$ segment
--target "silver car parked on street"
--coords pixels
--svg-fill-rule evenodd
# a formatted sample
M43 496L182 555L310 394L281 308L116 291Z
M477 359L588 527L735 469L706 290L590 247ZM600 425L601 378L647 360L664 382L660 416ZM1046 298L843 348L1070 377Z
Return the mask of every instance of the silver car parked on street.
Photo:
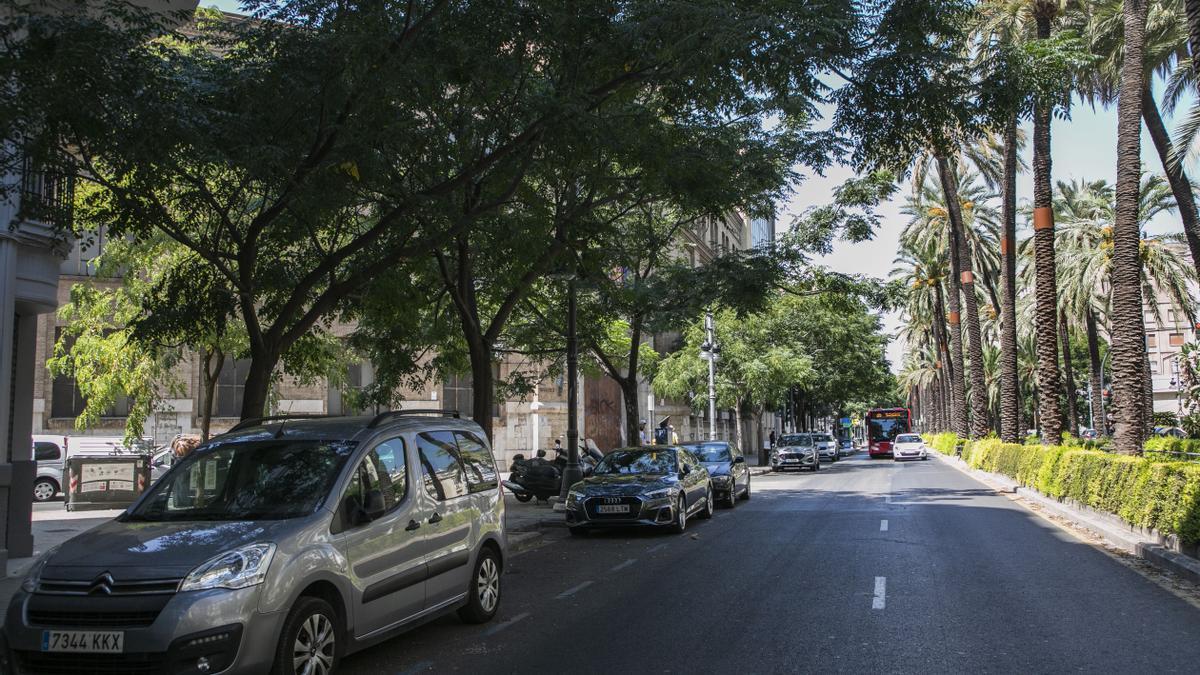
M492 453L480 428L471 422L393 412L371 417L265 419L243 423L180 460L123 515L48 552L33 567L9 606L3 632L17 673L308 673L320 675L335 671L340 658L453 609L467 622L486 622L498 611L505 546L503 503Z

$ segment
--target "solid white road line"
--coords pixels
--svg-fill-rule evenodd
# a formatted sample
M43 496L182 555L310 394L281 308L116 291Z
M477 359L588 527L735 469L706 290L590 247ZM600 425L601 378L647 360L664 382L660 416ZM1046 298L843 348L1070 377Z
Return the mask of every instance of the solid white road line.
M555 599L564 599L569 597L593 584L593 581L589 580L578 585L559 594Z
M628 567L636 563L638 559L628 559L623 562L611 568L609 572L616 572Z
M889 525L887 519L882 519L880 525L880 532L884 532L888 531Z
M530 616L530 613L526 612L517 615L503 622L492 627L485 632L485 636L490 636L494 635L508 627Z
M886 577L880 577L876 576L875 581L874 594L872 604L872 609L881 610L885 608L886 600Z

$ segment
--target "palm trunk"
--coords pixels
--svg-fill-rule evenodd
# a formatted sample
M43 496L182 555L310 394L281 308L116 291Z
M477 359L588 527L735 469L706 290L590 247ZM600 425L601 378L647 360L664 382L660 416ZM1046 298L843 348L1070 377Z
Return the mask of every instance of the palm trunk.
M948 323L950 338L950 367L949 380L951 396L951 404L952 430L961 437L965 438L969 436L970 430L966 403L964 354L960 316L960 286L958 273L960 268L958 249L952 237L950 246L952 269L947 290L949 310Z
M1188 32L1188 45L1190 54L1193 60L1193 68L1200 68L1200 0L1185 0L1185 9Z
M1055 237L1052 204L1051 161L1051 104L1039 101L1034 113L1034 239L1036 278L1036 310L1035 317L1038 387L1040 394L1039 408L1043 442L1054 445L1061 443L1062 421L1057 394L1061 388L1058 367L1056 318L1057 308ZM1036 17L1038 38L1044 40L1050 38L1050 24L1055 9L1047 3L1039 3L1039 11Z
M1142 95L1142 115L1177 204L1180 218L1197 275L1200 276L1200 218L1191 184L1181 162L1169 162L1171 140L1151 91L1147 88ZM1200 4L1200 0L1194 0L1196 4Z
M1086 334L1088 345L1090 372L1089 383L1092 405L1092 414L1093 418L1090 422L1099 433L1107 435L1108 431L1106 422L1102 386L1102 363L1100 354L1098 334L1095 315L1093 310L1089 308L1086 314Z
M1069 334L1065 312L1060 311L1059 322L1059 339L1062 345L1063 365L1068 413L1068 419L1070 423L1070 434L1079 434L1078 405L1070 347Z
M1120 94L1118 102L1117 180L1111 275L1113 386L1117 417L1113 449L1120 454L1141 454L1147 414L1144 390L1145 344L1141 289L1141 277L1139 207L1142 95L1146 88L1144 55L1147 0L1125 0L1123 8L1125 55L1121 71Z
M989 430L986 377L984 371L982 343L977 297L975 291L973 268L973 255L962 214L957 178L953 165L945 156L937 155L938 172L947 205L951 229L952 246L957 250L957 273L962 291L965 308L968 342L969 374L971 385L971 436L977 438L985 437Z
M1019 442L1021 437L1020 422L1021 405L1018 375L1018 357L1016 315L1016 182L1018 166L1017 157L1017 119L1013 117L1005 130L1005 148L1001 248L1002 289L1000 357L1000 438L1006 442L1012 443Z

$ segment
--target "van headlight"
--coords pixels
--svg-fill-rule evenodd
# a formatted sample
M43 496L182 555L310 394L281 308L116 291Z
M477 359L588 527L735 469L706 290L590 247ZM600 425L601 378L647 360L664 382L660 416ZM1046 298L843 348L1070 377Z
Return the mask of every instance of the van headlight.
M194 569L184 580L180 588L181 591L204 590L217 588L234 589L246 588L263 582L277 546L273 543L257 543L222 553Z
M45 552L29 569L26 576L21 585L22 590L27 593L31 593L35 592L39 584L41 574L50 559L54 554L58 550L59 546L55 546Z

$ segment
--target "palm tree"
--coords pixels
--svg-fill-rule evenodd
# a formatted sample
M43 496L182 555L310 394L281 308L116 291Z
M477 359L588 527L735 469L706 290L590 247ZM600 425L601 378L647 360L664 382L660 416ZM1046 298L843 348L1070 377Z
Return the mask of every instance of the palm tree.
M1141 280L1139 203L1142 99L1147 87L1144 54L1148 0L1125 0L1123 8L1125 56L1122 63L1118 103L1117 176L1111 274L1112 292L1112 344L1114 401L1117 407L1117 422L1114 437L1114 451L1123 454L1141 454L1149 411L1145 409L1145 383L1146 361Z
M1035 323L1038 353L1038 389L1042 392L1040 416L1043 439L1051 444L1061 440L1062 422L1056 395L1048 393L1059 391L1056 285L1051 172L1051 120L1054 100L1046 96L1035 96L1033 101L1034 239L1036 275L1036 312ZM1011 44L1046 41L1050 38L1054 25L1066 8L1069 0L992 0L981 5L981 34L988 41L1001 41Z
M964 436L982 437L988 433L989 419L986 397L986 379L983 367L982 335L974 278L974 250L979 250L980 234L966 219L974 219L976 204L986 199L986 195L975 195L974 177L962 166L944 154L936 153L932 158L936 162L941 194L928 184L925 168L927 164L920 161L914 175L914 195L906 209L913 217L902 236L902 240L917 241L924 239L943 255L948 251L952 270L948 286L950 337L952 362L955 373L969 373L972 390L979 393L971 398L972 415L968 423L965 378L958 377L952 390L955 410L955 432ZM964 354L960 316L960 290L962 301L965 305L968 343Z
M1061 298L1064 311L1087 330L1093 404L1100 399L1100 352L1097 317L1115 313L1108 300L1115 297L1115 253L1116 193L1104 180L1089 183L1060 184L1056 207L1063 225L1059 236L1062 258L1064 283ZM1188 317L1196 316L1196 306L1188 287L1197 278L1194 269L1173 245L1179 240L1178 235L1162 236L1141 236L1139 243L1139 281L1136 289L1139 295L1139 314L1142 306L1148 306L1155 314L1159 311L1157 297L1159 291L1165 294L1177 311ZM1160 176L1146 174L1140 182L1136 216L1139 232L1158 214L1175 211L1176 205L1169 183ZM1148 366L1144 350L1138 379L1144 383ZM1116 340L1115 325L1109 332L1112 342ZM1102 409L1097 418L1103 419Z
M1200 273L1200 212L1180 155L1172 143L1150 85L1153 74L1171 78L1162 104L1171 113L1186 92L1192 92L1197 81L1185 45L1188 38L1188 19L1180 0L1159 0L1148 7L1145 35L1145 86L1141 100L1142 117L1176 201L1194 266ZM1115 100L1124 51L1123 0L1103 0L1087 4L1079 22L1087 39L1090 51L1100 57L1081 91L1088 101L1109 105ZM1200 129L1200 103L1193 107L1180 127L1182 139L1191 139Z

